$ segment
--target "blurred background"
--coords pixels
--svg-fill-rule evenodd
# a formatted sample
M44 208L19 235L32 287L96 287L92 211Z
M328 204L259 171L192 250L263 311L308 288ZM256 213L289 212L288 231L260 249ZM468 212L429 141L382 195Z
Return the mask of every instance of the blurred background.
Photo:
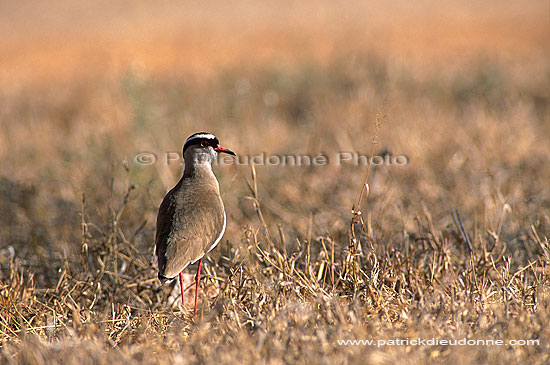
M549 108L549 26L547 1L484 1L272 1L171 1L91 1L1 1L0 13L0 246L35 265L81 250L82 220L93 222L98 231L109 226L130 184L134 187L120 221L146 260L152 260L155 213L164 193L178 181L182 167L177 163L136 164L134 157L141 152L180 151L187 136L202 129L217 134L224 145L242 154L315 154L348 151L370 153L377 115L381 123L376 150L409 157L409 164L402 167L381 167L372 172L368 210L378 233L389 241L403 230L415 230L417 215L428 209L442 228L452 223L448 212L457 207L493 230L505 204L510 204L515 218L503 230L513 238L526 228L526 222L548 226L550 125ZM350 210L359 193L366 168L330 165L326 167L258 167L258 190L269 227L282 227L291 240L330 234L345 247ZM248 196L249 166L216 167L230 218L226 239L238 248L244 226L261 227Z
M393 363L397 361L467 363L545 363L548 357L550 225L550 30L548 1L425 1L304 1L66 0L0 1L0 348L0 357L9 362L45 364L54 359L70 364L132 362L186 363L268 362ZM181 178L181 161L166 162L167 153L179 153L186 138L196 131L210 131L238 155L327 155L332 160L325 166L257 166L254 181L249 165L214 166L229 218L224 239L206 258L197 318L178 310L178 286L160 286L153 257L156 213L163 196ZM541 346L340 347L337 340L373 338L410 338L542 339ZM369 192L360 206L364 223L351 241L351 210L361 190L368 167L334 163L337 152L353 152L408 157L408 165L374 166L369 175ZM152 164L137 163L141 153L153 153L159 158ZM459 211L463 228L453 217Z
M157 4L141 1L96 1L92 3L58 0L53 4L47 1L2 2L0 10L2 78L4 82L22 82L56 80L94 75L115 77L135 67L146 73L166 75L194 73L204 78L215 76L224 68L237 67L242 69L264 65L289 66L305 62L325 63L349 53L377 52L395 64L414 65L423 69L435 62L444 62L447 67L454 67L472 57L498 57L505 61L521 64L527 69L530 63L548 54L548 4L538 1L519 3L505 0L497 5L489 1L448 1L444 2L422 1L412 4L406 1L395 1L390 4L383 1L269 1L260 3L242 0L232 2L208 1L200 3L168 0Z

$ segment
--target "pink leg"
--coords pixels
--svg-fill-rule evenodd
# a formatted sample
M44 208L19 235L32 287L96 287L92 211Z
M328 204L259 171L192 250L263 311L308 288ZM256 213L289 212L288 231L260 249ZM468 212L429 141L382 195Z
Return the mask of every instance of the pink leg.
M200 275L201 270L202 258L199 260L197 272L195 279L196 283L195 298L194 310L194 314L196 314L197 307L198 289L199 289Z
M179 277L181 291L181 295L182 305L184 305L184 281L183 274L184 273L180 272Z

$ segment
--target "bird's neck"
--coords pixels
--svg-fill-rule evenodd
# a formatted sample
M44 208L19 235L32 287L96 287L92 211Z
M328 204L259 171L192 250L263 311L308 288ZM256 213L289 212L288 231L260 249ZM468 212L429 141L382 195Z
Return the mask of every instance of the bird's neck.
M212 170L211 163L207 161L198 163L200 162L195 161L187 162L186 160L183 176L184 178L201 177L206 178L211 177L215 177Z
M204 191L213 192L219 196L219 184L217 179L212 170L211 164L207 162L204 163L196 164L186 164L183 175L181 179L178 184L179 187L183 184L189 187L189 185L194 186L194 188Z

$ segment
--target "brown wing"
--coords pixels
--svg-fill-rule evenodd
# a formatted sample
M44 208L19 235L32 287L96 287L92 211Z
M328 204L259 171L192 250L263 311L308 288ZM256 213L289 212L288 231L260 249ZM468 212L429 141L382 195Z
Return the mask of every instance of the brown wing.
M167 195L161 204L157 220L157 227L156 250L159 267L159 278L173 278L190 264L201 258L211 247L223 231L224 219L224 210L222 201L216 193L202 192L202 194L191 193L189 188L178 191L174 188ZM200 200L192 199L197 196L201 196Z
M171 223L173 219L175 211L175 202L173 201L174 189L172 189L167 194L160 205L157 217L156 232L155 243L156 241L155 251L157 258L159 273L159 279L166 279L165 275L167 242L171 231Z

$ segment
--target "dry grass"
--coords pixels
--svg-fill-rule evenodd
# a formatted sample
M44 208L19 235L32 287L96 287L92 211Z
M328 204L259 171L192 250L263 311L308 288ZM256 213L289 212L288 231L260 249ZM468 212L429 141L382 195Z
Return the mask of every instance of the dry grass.
M130 66L103 76L82 69L76 78L41 84L39 78L0 88L0 333L2 362L11 363L210 363L392 363L396 362L499 363L548 363L550 306L550 171L548 167L550 146L550 68L538 27L524 27L528 40L516 53L499 52L517 43L481 37L499 53L456 56L452 61L408 62L369 44L349 44L334 36L334 48L320 59L311 47L292 63L261 62L233 63L205 75ZM224 241L206 260L197 317L177 303L178 287L158 283L153 258L154 220L163 195L178 179L182 169L177 162L163 163L164 152L180 151L185 138L196 130L214 131L225 145L241 155L272 154L327 154L331 163L322 167L215 166L229 217ZM446 339L541 340L535 346L342 346L337 340L418 339ZM367 174L367 166L336 165L335 153L341 151L408 156L408 165L372 167ZM149 167L137 164L133 157L142 151L154 151L160 159ZM257 39L271 40L268 26Z

